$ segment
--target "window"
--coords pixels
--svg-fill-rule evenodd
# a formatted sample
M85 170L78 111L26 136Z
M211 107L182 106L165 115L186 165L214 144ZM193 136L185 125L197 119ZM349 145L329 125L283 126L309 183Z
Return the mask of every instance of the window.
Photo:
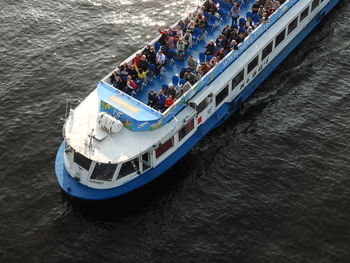
M192 118L184 127L180 129L178 133L179 139L180 142L188 133L194 129L194 119Z
M123 163L121 168L120 169L118 177L118 179L122 178L126 176L135 172L139 171L139 160L140 159L136 158L132 160L127 162Z
M285 30L283 30L276 38L275 47L277 47L285 38Z
M150 168L150 166L149 153L147 152L142 155L143 171L144 171Z
M208 105L209 103L210 105L211 99L212 94L211 94L207 97L201 102L197 105L196 104L195 110L196 108L197 113L201 113Z
M319 5L319 0L313 0L311 8L311 12L312 11Z
M272 41L263 49L262 54L262 60L264 60L272 51L273 46L273 42Z
M228 86L227 86L219 92L216 96L216 108L228 95Z
M258 64L258 56L256 56L248 65L248 75Z
M157 158L158 158L163 154L169 149L173 146L173 138L171 138L165 142L155 149L156 157Z
M76 163L83 168L88 171L90 167L92 161L81 154L77 152L74 152L74 157L73 159L75 163Z
M288 29L288 34L289 34L297 27L298 23L298 17L296 18L289 24Z
M96 180L107 181L111 181L112 179L117 166L117 164L102 164L96 163L95 167L91 176L90 179Z
M300 18L300 23L302 21L308 16L309 12L309 6L301 13Z
M236 77L232 79L232 90L241 83L244 79L244 69L237 75L236 76Z

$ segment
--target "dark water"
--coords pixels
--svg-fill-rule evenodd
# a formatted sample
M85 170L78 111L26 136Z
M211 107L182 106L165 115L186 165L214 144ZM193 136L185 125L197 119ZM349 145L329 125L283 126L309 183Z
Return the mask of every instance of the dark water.
M259 89L244 106L243 110L210 134L164 177L130 197L100 204L73 202L61 195L54 173L54 160L56 151L62 139L60 118L64 116L66 98L83 98L94 88L98 81L120 62L156 35L155 30L160 23L172 24L184 11L188 12L196 1L139 1L103 0L96 2L85 0L68 1L0 0L0 124L1 183L0 188L0 262L350 262L350 51L350 3L344 0Z

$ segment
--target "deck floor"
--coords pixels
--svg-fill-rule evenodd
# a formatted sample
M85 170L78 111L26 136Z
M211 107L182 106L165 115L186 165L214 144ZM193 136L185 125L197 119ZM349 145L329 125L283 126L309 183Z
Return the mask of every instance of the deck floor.
M175 75L179 76L181 69L187 66L187 61L189 53L199 62L199 53L204 52L206 43L212 39L215 41L220 34L225 25L227 24L231 25L231 16L227 15L223 20L221 24L208 33L208 35L205 40L203 40L192 46L185 54L184 58L180 59L176 58L174 59L175 63L165 66L165 70L162 70L161 74L157 75L152 81L148 82L146 86L135 95L135 98L144 103L147 104L148 100L148 94L151 89L156 90L154 91L158 92L164 83L168 85L172 83L172 77ZM245 17L247 12L250 11L251 7L256 0L250 0L241 6L241 10L240 17Z

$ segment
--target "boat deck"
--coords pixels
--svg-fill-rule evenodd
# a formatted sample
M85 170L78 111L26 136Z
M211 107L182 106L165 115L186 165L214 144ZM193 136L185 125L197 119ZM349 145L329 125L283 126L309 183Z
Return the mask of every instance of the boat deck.
M174 58L174 63L169 63L162 72L151 81L148 82L134 97L138 100L146 104L147 104L148 100L148 94L151 89L156 90L154 91L158 92L164 83L168 85L172 83L172 76L179 76L181 69L186 67L187 63L188 55L191 54L193 58L199 61L199 53L204 52L206 43L212 39L215 41L220 34L222 30L225 26L227 24L231 25L231 16L228 11L226 16L222 18L222 22L218 19L216 23L219 25L211 30L207 30L208 34L206 38L202 40L197 43L194 42L193 46L188 50L183 58ZM251 6L254 4L255 0L249 0L242 3L241 8L240 17L246 17L246 13L251 10Z

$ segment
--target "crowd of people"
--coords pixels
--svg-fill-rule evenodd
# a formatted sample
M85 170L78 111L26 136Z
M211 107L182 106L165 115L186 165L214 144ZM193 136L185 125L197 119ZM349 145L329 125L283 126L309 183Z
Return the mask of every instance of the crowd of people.
M179 76L182 81L175 88L173 84L168 86L164 85L160 88L158 92L151 90L148 95L148 105L161 112L166 110L194 84L221 61L230 51L238 49L238 45L262 23L268 22L269 16L283 4L284 0L279 1L271 0L258 0L252 5L251 10L247 12L246 17L240 17L241 13L241 7L243 0L229 0L225 2L231 8L224 10L232 17L232 24L225 26L216 40L211 40L206 44L204 52L204 60L199 62L189 53L187 63L187 67L182 69ZM180 58L184 58L187 51L192 47L194 38L193 33L198 37L198 30L201 34L213 26L208 24L212 15L219 20L223 14L220 10L220 2L217 0L205 0L204 4L188 15L186 19L178 21L176 27L159 28L160 38L154 45L147 45L141 53L137 53L130 63L121 64L111 77L111 82L113 86L122 91L132 95L136 93L141 86L148 81L147 75L158 75L167 62L175 57Z

